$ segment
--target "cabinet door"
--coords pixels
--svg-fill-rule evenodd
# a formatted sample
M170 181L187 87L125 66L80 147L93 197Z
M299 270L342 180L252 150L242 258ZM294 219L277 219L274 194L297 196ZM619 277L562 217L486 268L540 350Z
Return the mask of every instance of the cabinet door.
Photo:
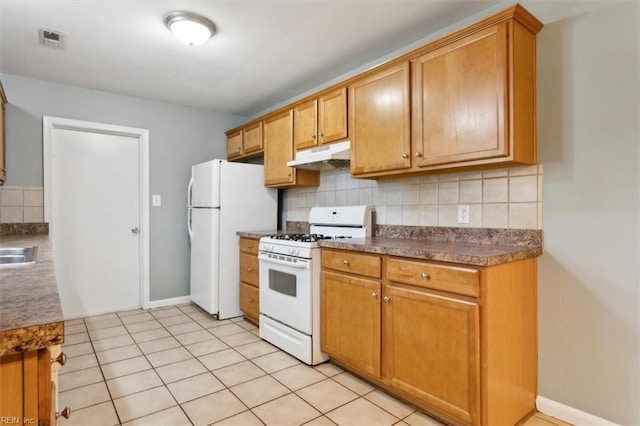
M248 154L258 152L263 149L263 132L262 123L261 121L249 126L248 126L243 129L243 154Z
M242 151L242 130L239 130L231 134L227 135L227 158L229 159L241 156L243 152Z
M294 139L295 149L298 150L312 147L318 145L317 130L317 100L313 100L301 104L295 107L294 112Z
M353 175L406 169L411 166L410 147L410 69L409 62L403 62L356 81L349 88L349 133L351 141L351 172Z
M285 164L293 159L293 110L288 110L283 113L272 116L264 120L264 134L265 152L264 159L265 181L265 186L276 186L290 184L294 182L294 169Z
M240 310L244 312L247 317L257 323L259 320L259 289L251 285L241 282L239 289L239 300Z
M380 360L381 319L379 294L381 286L379 282L323 271L322 276L322 296L321 343L322 351L360 371L380 378L381 371Z
M411 289L385 286L384 318L385 324L384 335L385 343L384 352L386 369L385 376L389 384L408 394L420 399L437 410L469 424L477 424L480 398L479 389L479 310L478 304Z
M489 28L428 53L413 61L413 82L414 100L412 121L413 125L414 156L417 166L437 165L497 157L508 156L509 145L506 141L508 129L505 113L508 91L506 22Z
M326 94L319 98L318 103L318 138L319 144L335 142L347 138L347 92L345 87Z

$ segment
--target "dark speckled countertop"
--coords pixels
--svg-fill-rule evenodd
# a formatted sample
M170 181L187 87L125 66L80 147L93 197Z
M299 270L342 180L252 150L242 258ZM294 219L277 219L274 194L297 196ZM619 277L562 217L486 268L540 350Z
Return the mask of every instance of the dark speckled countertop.
M539 256L543 253L541 247L523 247L502 245L449 242L399 238L388 238L373 237L367 238L336 240L322 240L319 245L324 248L331 248L397 256L419 259L456 263L479 266L491 266Z
M0 247L25 246L38 246L38 255L36 264L7 268L0 268L0 356L60 344L64 341L64 322L57 284L55 279L50 241L47 234L25 234L23 235L0 235Z
M479 266L491 266L539 256L542 254L542 230L522 230L479 228L431 227L388 225L376 225L374 231L375 236L370 238L325 240L320 241L320 247L375 253L419 259L456 263ZM308 232L309 224L302 222L287 222L287 232ZM285 232L272 230L272 231L238 232L240 237L255 238Z

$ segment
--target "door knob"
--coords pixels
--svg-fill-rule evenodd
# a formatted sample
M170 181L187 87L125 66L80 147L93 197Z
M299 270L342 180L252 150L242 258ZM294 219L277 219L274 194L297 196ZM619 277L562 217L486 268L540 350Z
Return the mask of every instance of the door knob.
M139 232L139 231L138 227L135 227L131 229L131 232L134 234L138 234Z

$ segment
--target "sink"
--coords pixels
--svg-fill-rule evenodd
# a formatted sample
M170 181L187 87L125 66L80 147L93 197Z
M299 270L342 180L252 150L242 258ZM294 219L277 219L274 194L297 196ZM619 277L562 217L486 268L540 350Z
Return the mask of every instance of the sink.
M34 264L37 259L38 246L33 246L31 247L8 247L0 248L0 268L20 266Z

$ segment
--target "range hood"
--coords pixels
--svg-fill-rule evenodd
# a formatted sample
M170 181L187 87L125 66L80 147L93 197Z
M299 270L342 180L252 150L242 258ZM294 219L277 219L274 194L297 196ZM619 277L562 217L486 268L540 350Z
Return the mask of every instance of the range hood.
M287 162L287 166L292 167L309 170L331 170L336 168L349 166L350 162L350 141L344 141L323 146L300 151L297 152L294 160Z

